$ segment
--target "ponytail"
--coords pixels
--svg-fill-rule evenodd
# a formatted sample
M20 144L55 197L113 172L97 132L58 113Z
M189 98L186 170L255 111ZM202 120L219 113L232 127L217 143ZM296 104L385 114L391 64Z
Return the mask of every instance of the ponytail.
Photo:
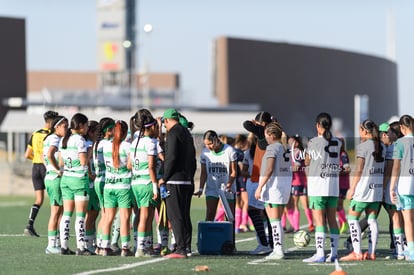
M371 120L367 119L362 122L361 127L369 133L371 133L374 144L375 151L372 154L376 162L383 162L384 160L383 153L382 155L383 148L381 144L379 130L377 125Z
M112 157L114 168L119 168L119 162L120 160L119 155L119 151L120 145L122 142L126 137L128 130L128 126L126 122L124 121L118 120L115 124L114 133L114 137L112 143Z
M399 124L404 126L410 129L411 133L414 133L414 123L413 118L409 115L405 115L401 116L401 117L399 121Z
M323 136L327 141L330 141L332 138L332 134L330 130L332 125L332 121L331 116L327 113L321 113L317 116L316 120L316 124L317 123L324 129Z

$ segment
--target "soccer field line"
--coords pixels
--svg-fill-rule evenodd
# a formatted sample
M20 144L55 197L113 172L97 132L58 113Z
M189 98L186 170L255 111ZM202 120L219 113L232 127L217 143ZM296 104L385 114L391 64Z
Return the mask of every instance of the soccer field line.
M115 267L103 269L99 269L95 270L87 271L79 273L75 273L74 275L83 275L96 274L108 272L125 270L128 269L144 265L158 262L167 260L167 258L155 258L157 259L153 259L145 261L135 263L131 264L126 264L119 267Z
M27 202L23 201L10 201L6 202L0 202L0 207L10 207L23 206L30 205Z

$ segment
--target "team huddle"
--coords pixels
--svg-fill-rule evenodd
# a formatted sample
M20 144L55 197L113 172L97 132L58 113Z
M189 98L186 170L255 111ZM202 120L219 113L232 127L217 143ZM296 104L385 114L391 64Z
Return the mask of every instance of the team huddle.
M308 229L315 232L316 254L302 261L307 263L364 260L375 260L379 231L377 219L381 206L387 211L390 222L392 259L414 261L414 166L412 162L414 150L414 121L410 115L403 115L398 122L378 124L371 120L364 120L360 126L360 143L355 148L356 161L352 176L343 138L334 137L331 132L332 120L328 113L320 113L316 118L316 136L304 146L299 136L288 137L280 124L268 112L260 112L255 119L246 121L242 124L250 136L238 135L234 143L226 142L212 129L203 134L204 147L200 155L201 172L198 191L194 192L196 164L194 141L190 132L194 125L175 109L167 109L162 118L154 118L148 109L140 109L131 118L129 123L106 117L98 121L90 121L84 114L76 113L70 120L51 111L45 113L45 127L32 135L25 157L33 159L32 176L37 200L31 209L25 235L38 236L33 225L43 199L42 190L46 189L50 200L51 210L48 226L48 244L45 253L54 254L143 256L156 254L172 258L185 258L191 255L192 226L190 217L191 197L206 194L206 221L220 220L220 189L236 195L227 198L235 220L235 232L246 230L249 217L257 235L258 247L250 254L267 254L266 260L279 260L285 258L284 239L287 217L294 232L298 232L300 220L298 202L302 204L308 223ZM339 235L348 231L351 235L349 241L352 252L348 255L338 257ZM75 211L76 252L68 248L71 219ZM367 251L363 252L361 245L361 233L367 226L370 231ZM325 255L325 241L328 229L331 243L329 253ZM154 246L153 219L157 219L157 239L159 244ZM343 207L344 198L350 200L347 216ZM166 136L162 132L162 124L166 129ZM134 239L131 243L131 227ZM121 247L116 247L120 238ZM360 221L362 213L366 217Z

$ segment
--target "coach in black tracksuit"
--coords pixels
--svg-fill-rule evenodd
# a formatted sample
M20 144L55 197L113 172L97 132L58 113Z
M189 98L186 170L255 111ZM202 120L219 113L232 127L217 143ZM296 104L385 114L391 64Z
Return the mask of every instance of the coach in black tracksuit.
M165 148L164 175L161 181L166 183L170 195L166 200L167 214L170 221L177 245L177 250L173 253L165 256L169 258L183 258L187 257L187 253L191 253L192 229L192 225L190 215L191 200L194 190L194 176L196 169L196 160L195 149L193 139L188 129L181 125L179 122L180 115L178 111L174 109L169 109L164 112L163 117L165 126L167 130Z

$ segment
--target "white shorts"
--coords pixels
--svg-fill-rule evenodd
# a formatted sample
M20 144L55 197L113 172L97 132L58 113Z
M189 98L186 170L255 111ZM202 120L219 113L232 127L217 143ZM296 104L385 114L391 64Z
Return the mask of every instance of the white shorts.
M258 183L252 183L250 179L251 178L248 178L246 184L246 188L248 195L248 205L255 208L264 210L264 202L262 201L257 200L255 197L255 193L258 186Z

